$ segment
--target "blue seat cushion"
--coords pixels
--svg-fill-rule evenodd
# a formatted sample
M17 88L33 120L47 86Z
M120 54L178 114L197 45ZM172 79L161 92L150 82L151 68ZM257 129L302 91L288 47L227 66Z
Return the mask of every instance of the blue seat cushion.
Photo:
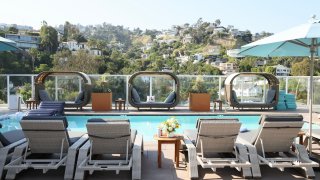
M76 104L80 103L84 101L84 93L85 92L81 91L76 98L75 101Z
M24 138L25 138L23 131L20 129L18 130L13 130L2 133L0 133L0 140L3 146L6 146L18 141Z
M271 89L269 89L267 93L266 102L267 103L271 103L273 100L275 96L276 92L275 90Z
M165 100L164 103L173 103L175 101L176 97L176 93L173 91L172 91Z
M52 101L52 100L46 90L39 90L39 96L41 101Z
M133 98L134 102L139 103L141 102L140 97L138 93L135 88L132 88L132 100Z

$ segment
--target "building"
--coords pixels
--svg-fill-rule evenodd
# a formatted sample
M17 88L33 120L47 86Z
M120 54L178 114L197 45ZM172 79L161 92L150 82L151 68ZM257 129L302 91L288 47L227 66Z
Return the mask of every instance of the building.
M15 41L17 43L17 47L18 47L22 49L27 49L34 48L38 49L40 45L40 37L38 36L25 35L19 34L5 34L5 38Z
M61 49L65 48L70 50L71 51L86 50L90 53L89 54L97 56L101 56L102 55L102 51L100 49L96 48L90 48L87 44L86 42L82 42L78 43L77 41L73 40L71 41L69 41L60 43L59 48Z
M291 71L291 68L286 67L282 65L279 64L275 66L272 66L276 68L276 76L289 76Z
M235 63L219 63L219 66L213 65L218 68L219 68L220 71L225 75L231 74L237 72L237 67L233 64Z
M184 44L193 42L192 41L192 36L189 34L188 34L184 36L182 41L183 43Z

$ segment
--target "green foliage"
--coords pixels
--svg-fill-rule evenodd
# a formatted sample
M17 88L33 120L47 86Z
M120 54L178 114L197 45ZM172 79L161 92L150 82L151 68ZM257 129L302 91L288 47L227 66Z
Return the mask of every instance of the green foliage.
M21 94L24 101L29 100L27 99L31 98L32 93L31 84L29 83L25 83L24 86L23 86L18 89L18 93Z
M306 57L303 61L296 63L295 62L292 66L291 73L293 76L309 76L310 74L310 64L307 58Z
M204 77L198 76L194 82L193 80L193 84L190 90L190 93L206 93L208 92L205 85L203 78Z
M41 47L42 49L50 52L50 53L54 53L56 52L59 45L57 32L56 29L51 26L47 26L45 23L41 28L40 31L41 43Z
M266 66L265 71L266 73L270 73L271 74L276 75L276 68L272 66Z
M93 92L98 93L110 93L111 91L108 81L106 81L106 75L103 75L105 76L101 76L96 82L95 80L95 85L93 87Z
M8 32L12 34L18 34L19 30L15 27L11 26L10 28L9 26Z

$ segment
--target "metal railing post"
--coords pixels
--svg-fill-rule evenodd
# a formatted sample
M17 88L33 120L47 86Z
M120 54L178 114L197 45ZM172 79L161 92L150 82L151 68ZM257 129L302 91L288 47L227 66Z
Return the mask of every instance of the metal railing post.
M55 78L55 100L58 100L58 79L56 75Z
M221 94L222 84L222 80L220 75L219 78L219 84L218 88L219 86L218 92L219 100L221 100Z
M285 88L285 92L288 93L288 76L286 76L286 80L285 81L286 83Z
M9 109L9 102L10 90L10 86L9 88L10 84L10 76L9 75L5 76L7 77L7 104Z
M129 99L128 95L129 91L128 93L129 89L129 75L127 75L126 78L126 87L125 96L126 100L125 98L126 102L126 106L128 110L128 104L129 106L128 99Z
M33 99L35 99L35 90L34 77L35 76L31 75L31 86L32 90L31 94L32 92L31 97Z

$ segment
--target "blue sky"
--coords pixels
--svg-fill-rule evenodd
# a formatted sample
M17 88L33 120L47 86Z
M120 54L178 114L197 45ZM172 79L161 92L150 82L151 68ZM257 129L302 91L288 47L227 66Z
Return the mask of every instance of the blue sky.
M241 30L249 30L254 33L264 31L275 33L308 21L313 14L317 15L320 20L320 0L248 0L185 0L79 0L75 1L67 0L28 0L24 1L18 0L6 0L1 2L0 19L0 23L11 23L23 25L30 25L36 28L40 28L42 20L46 20L48 24L53 26L62 24L66 21L76 24L79 23L84 25L93 24L100 24L104 22L110 23L114 25L122 25L131 29L135 27L154 29L165 29L169 28L173 25L181 25L185 23L195 23L201 16L204 21L213 22L219 18L224 26L231 25Z

